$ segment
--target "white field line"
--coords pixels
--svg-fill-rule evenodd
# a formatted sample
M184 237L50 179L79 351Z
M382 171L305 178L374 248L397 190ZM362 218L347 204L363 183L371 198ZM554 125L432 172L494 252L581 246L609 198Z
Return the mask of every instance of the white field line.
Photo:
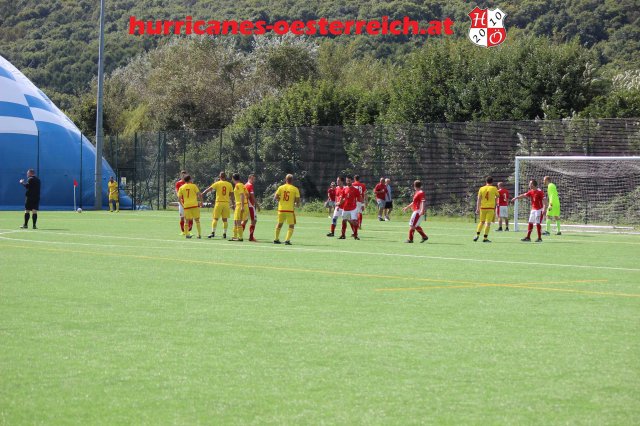
M458 257L407 254L329 249L315 249L296 246L288 247L268 246L261 246L252 244L248 243L230 243L236 244L237 250L272 250L276 249L289 251L312 252L333 255L337 254L378 256L423 259L440 260L458 262L469 262L502 264L567 268L626 271L635 272L640 272L640 268L633 268L617 267L597 265L585 265L521 261L489 259L485 258L481 259ZM155 239L137 237L111 236L106 235L94 234L60 233L48 233L48 235L54 234L58 235L129 240L136 241L161 242L177 244L181 244L184 249L185 239L177 240ZM231 244L226 241L216 240L218 241L210 241L209 246L217 246ZM46 243L46 240L37 240L21 239L21 241ZM0 237L0 240L11 241L16 239L5 237ZM230 248L224 247L223 250L229 250ZM148 249L153 247L143 247Z

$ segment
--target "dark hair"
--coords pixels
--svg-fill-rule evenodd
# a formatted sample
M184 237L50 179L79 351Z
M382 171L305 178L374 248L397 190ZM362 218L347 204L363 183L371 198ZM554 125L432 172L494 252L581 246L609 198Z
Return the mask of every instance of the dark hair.
M538 184L537 180L533 179L531 181L533 185L537 187L538 185Z
M486 179L486 183L489 184L493 183L493 177L491 176L487 176Z
M419 180L415 180L414 182L414 186L417 188L421 188L422 184L423 183Z
M239 173L235 173L232 175L232 179L236 180L237 181L241 180L240 179L240 177Z
M347 179L353 180L353 177L351 175L347 175L346 178Z
M223 171L222 170L219 174L219 178L222 179L226 179L226 173Z
M359 182L360 176L356 174L355 176L354 174L354 178L357 182L358 180Z
M191 176L189 175L185 175L183 179L186 182L190 182L191 178Z

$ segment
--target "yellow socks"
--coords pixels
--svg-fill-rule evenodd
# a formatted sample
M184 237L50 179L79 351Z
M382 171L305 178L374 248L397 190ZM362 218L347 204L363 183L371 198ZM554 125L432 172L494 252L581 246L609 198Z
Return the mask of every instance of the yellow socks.
M279 240L279 236L280 234L281 228L278 228L276 225L275 234L275 240Z
M292 228L288 228L288 230L286 236L286 241L290 241L291 238L294 230Z

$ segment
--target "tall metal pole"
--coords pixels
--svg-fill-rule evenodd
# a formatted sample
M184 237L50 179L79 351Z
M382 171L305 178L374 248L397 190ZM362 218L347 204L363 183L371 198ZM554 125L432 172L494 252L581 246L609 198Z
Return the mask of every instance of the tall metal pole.
M102 162L103 140L103 96L104 46L104 4L105 0L100 0L100 16L99 39L98 74L97 101L96 128L96 147L95 170L95 202L94 206L95 210L102 210Z

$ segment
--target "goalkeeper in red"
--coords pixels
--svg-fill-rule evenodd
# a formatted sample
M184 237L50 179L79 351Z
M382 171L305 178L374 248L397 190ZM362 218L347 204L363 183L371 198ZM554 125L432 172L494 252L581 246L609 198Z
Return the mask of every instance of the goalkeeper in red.
M538 188L538 184L536 180L531 180L529 183L529 191L516 197L511 200L512 202L527 197L531 199L531 210L528 223L528 232L526 237L520 240L524 242L530 242L530 239L534 224L537 230L538 238L535 242L542 242L541 233L541 219L547 203L547 200L542 190Z
M551 180L549 176L544 176L543 183L547 186L547 190L548 206L546 216L546 229L543 235L550 235L550 228L551 220L555 220L557 230L556 235L561 235L560 226L560 202L559 197L556 186Z
M476 236L473 240L474 242L478 241L481 232L484 226L484 234L483 242L488 243L492 242L488 238L491 223L494 222L496 206L496 202L499 197L498 189L493 184L493 176L487 176L485 181L487 185L480 187L477 198L476 213L480 215L480 219L477 228Z

